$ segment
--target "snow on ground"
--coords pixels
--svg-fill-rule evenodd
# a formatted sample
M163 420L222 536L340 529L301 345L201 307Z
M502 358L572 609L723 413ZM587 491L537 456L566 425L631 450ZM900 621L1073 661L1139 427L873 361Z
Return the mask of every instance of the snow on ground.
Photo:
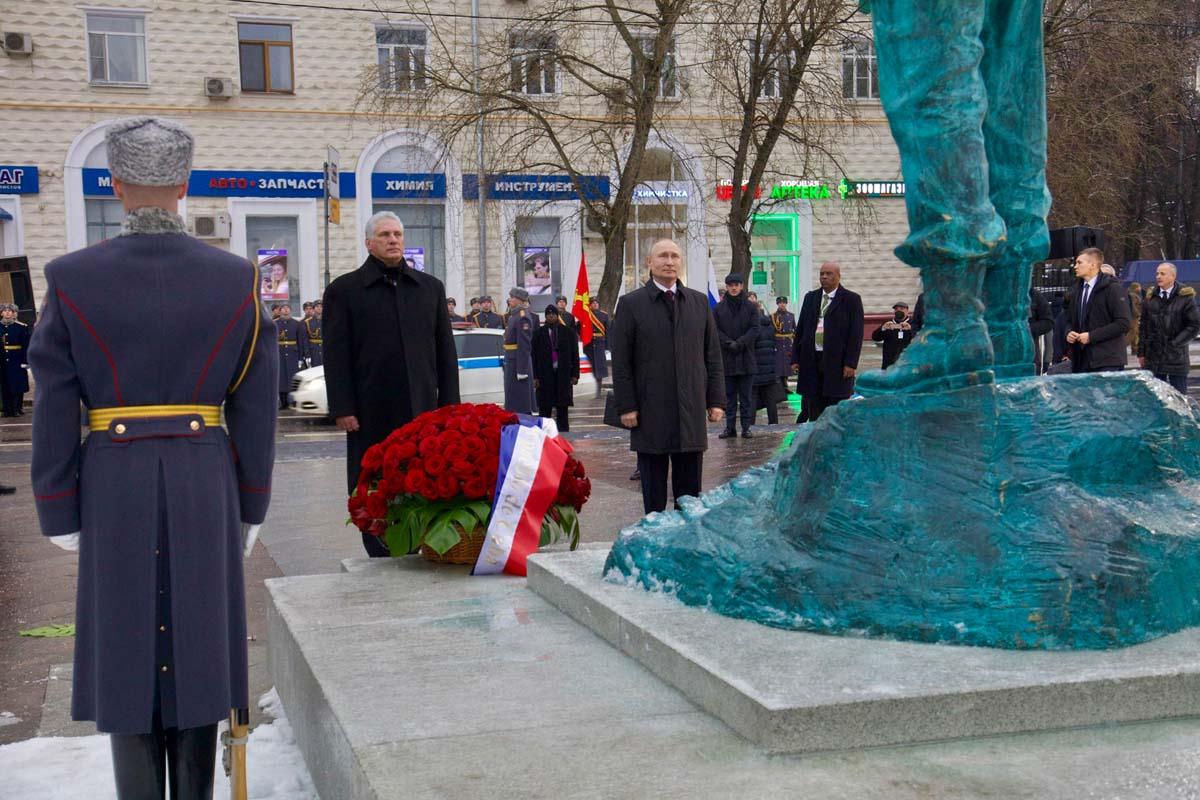
M7 800L113 800L115 796L109 740L105 734L85 737L43 737L0 746L0 794ZM248 773L248 793L251 800L319 800L276 691L272 690L259 699L259 707L275 721L257 727L251 733L247 751ZM214 798L229 797L228 781L221 766L221 751L218 747Z

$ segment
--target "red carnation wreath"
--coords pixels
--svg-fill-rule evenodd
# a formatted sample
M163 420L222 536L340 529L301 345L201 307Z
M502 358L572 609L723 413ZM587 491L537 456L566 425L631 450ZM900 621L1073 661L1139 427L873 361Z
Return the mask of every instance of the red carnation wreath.
M518 423L518 416L493 404L458 404L423 413L365 451L358 485L348 501L350 520L360 531L384 538L392 555L404 555L416 551L422 544L442 555L461 540L464 531L486 528L496 488L502 427ZM575 549L580 535L578 514L590 496L591 486L582 463L568 455L555 499L543 520L540 546L567 539Z

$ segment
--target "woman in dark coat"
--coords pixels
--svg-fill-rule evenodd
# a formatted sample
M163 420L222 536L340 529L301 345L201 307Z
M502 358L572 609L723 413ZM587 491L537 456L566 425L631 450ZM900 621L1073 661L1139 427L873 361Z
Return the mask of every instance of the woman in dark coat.
M535 331L532 341L532 357L534 384L540 417L555 415L559 432L567 432L569 428L569 407L573 405L573 388L578 382L580 374L577 339L574 326L562 323L558 307L548 306L545 311L545 323Z
M770 317L760 312L758 324L758 337L755 341L754 352L756 367L756 373L753 381L755 412L760 408L766 408L768 424L778 424L778 404L783 398L784 390L777 378L776 343L776 328Z

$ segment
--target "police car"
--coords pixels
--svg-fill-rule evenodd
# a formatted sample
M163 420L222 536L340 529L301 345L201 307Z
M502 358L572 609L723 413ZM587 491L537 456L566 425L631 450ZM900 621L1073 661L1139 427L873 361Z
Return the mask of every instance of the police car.
M460 395L463 402L490 402L503 403L503 347L504 331L497 329L455 330L453 334L458 357ZM300 371L293 377L288 397L290 408L300 413L324 416L328 414L328 406L323 365Z

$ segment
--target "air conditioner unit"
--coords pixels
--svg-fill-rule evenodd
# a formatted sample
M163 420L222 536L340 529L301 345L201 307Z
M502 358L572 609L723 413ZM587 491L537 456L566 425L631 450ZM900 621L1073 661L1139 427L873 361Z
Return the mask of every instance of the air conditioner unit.
M16 32L3 32L3 47L7 55L12 56L27 56L32 54L33 50L33 39L31 34Z
M599 220L595 214L589 211L585 213L583 231L583 239L589 239L602 240L603 236Z
M226 212L213 215L197 215L192 217L192 232L195 237L201 239L226 240L230 239L231 233L231 218Z
M218 77L205 77L205 93L207 97L214 99L228 99L232 97L233 93L233 80L230 78Z

